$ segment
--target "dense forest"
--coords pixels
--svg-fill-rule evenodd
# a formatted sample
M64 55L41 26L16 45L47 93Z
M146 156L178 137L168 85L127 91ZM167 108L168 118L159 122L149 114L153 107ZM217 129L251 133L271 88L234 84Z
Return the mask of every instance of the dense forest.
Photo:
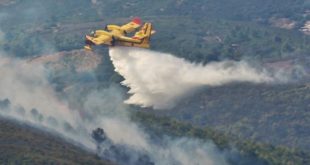
M309 37L298 31L303 25L307 19L307 3L302 1L297 2L292 0L265 2L240 0L229 4L225 0L219 1L180 1L176 0L162 1L128 1L124 2L112 1L79 1L79 3L67 0L59 2L49 1L44 2L40 1L17 1L13 4L8 6L0 6L3 10L0 18L4 39L0 44L5 50L22 57L41 54L47 52L76 49L82 47L84 35L93 29L103 27L108 23L124 23L130 20L130 16L141 16L144 20L153 22L157 33L152 44L154 49L173 53L193 61L202 62L225 59L238 59L250 56L256 58L274 58L303 55L309 51ZM271 20L276 20L281 18L291 19L297 22L293 29L282 29L272 26ZM10 10L20 10L18 14L10 13Z
M254 163L261 164L290 165L291 164L299 165L310 164L309 153L301 151L300 150L283 146L275 146L243 139L237 136L233 137L227 134L221 133L215 131L210 127L196 127L188 123L181 122L165 117L161 117L154 115L142 112L138 112L134 115L133 119L141 122L148 129L152 131L154 135L159 135L163 132L170 135L177 137L181 136L194 137L202 139L206 141L210 139L218 145L222 150L226 150L231 149L235 147L238 148L239 156L235 158L230 160L232 164L252 164Z

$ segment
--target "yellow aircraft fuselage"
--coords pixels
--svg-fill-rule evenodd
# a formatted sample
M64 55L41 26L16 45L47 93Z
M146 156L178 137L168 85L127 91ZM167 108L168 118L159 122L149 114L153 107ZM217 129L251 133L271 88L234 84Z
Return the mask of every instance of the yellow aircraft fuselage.
M151 35L154 34L151 23L145 23L142 28L131 37L126 36L126 34L134 31L139 27L141 22L140 19L134 19L133 21L128 23L128 24L122 26L112 25L108 25L105 30L97 30L91 35L86 35L86 45L83 47L88 50L92 50L91 46L94 45L123 46L135 47L148 48L150 47L150 43L149 43Z

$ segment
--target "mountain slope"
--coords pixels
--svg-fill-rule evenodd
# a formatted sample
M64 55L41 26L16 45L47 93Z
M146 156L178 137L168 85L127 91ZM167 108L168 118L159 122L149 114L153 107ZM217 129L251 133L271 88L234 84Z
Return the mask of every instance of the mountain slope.
M24 124L14 122L6 119L0 118L0 164L27 164L31 165L36 164L70 164L74 165L78 164L89 165L109 165L113 163L107 161L101 160L93 153L85 151L78 147L68 143L64 142L61 138L53 136L49 133L32 128Z
M308 151L310 150L310 123L309 117L310 89L309 83L302 83L298 84L266 85L236 84L228 85L220 87L212 87L204 89L198 94L184 101L175 108L167 112L155 112L164 115L175 117L183 121L190 122L197 126L208 126L225 133L246 139L250 139L279 146L284 146L302 149Z

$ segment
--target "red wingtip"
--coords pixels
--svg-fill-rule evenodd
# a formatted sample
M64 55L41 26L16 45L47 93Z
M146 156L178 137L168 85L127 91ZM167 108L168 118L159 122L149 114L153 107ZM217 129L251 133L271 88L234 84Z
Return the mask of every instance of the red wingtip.
M141 25L141 21L142 22L140 18L138 17L136 17L131 21L139 25Z

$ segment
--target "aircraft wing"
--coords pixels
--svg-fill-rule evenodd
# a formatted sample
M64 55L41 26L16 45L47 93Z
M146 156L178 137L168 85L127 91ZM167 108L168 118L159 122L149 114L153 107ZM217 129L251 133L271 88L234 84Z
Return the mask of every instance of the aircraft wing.
M127 32L128 33L130 33L134 31L141 26L141 19L139 18L134 18L132 21L122 26L121 25L121 29Z
M112 40L112 36L106 35L99 35L95 37L87 36L86 35L86 39L90 41L96 45L100 45L105 43L113 41Z

